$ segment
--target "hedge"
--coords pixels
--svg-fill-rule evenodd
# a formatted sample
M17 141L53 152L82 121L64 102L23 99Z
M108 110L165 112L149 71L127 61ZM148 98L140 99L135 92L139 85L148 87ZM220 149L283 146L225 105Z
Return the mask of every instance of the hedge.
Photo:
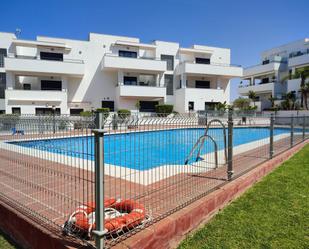
M119 109L117 112L119 117L122 118L126 118L130 116L131 116L131 111L127 109Z
M163 116L167 116L173 112L173 105L163 104L159 104L161 105L156 105L155 107L156 113Z

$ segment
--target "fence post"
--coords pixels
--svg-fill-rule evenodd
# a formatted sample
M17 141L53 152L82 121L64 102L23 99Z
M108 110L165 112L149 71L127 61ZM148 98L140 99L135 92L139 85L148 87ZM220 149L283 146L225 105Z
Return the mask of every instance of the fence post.
M234 172L233 171L233 117L232 115L233 113L231 109L229 109L228 112L228 122L227 120L228 126L228 158L227 173L227 177L229 181L231 180Z
M274 133L274 116L275 115L271 114L270 121L270 139L269 154L270 158L273 158L274 151L273 142L274 140L273 139L274 135L273 137Z
M96 225L95 229L93 233L96 239L96 249L104 249L104 237L105 233L104 224L104 135L105 131L101 129L94 129L93 131L95 138L95 149L94 153L95 161L95 217Z
M101 112L97 112L96 110L95 115L95 125L96 129L102 129L103 127L103 113Z
M290 147L293 147L294 135L294 117L292 113L291 120L291 126L290 130L291 128L290 141Z
M303 123L302 138L304 142L305 139L306 125L306 116L303 116Z

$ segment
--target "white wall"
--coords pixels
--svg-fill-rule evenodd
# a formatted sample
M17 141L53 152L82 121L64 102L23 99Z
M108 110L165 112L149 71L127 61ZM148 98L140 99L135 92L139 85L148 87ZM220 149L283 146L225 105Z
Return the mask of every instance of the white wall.
M101 70L101 63L105 54L111 53L118 54L119 49L137 51L140 57L150 57L158 59L162 54L174 56L174 66L176 69L180 59L178 43L161 41L154 41L152 45L156 45L156 49L139 49L136 47L113 45L116 41L121 41L138 43L140 39L129 37L106 35L90 33L88 41L54 38L38 36L36 41L64 43L68 49L53 49L46 47L25 47L19 46L15 47L11 45L14 35L8 34L0 33L0 39L5 41L5 47L9 48L11 53L16 53L20 55L39 56L40 51L57 52L63 52L65 59L81 60L84 62L83 67L83 73L78 78L70 73L64 76L60 74L62 72L45 73L33 71L21 72L26 75L37 77L37 81L33 82L33 90L39 89L39 80L45 77L47 78L51 76L62 79L63 83L63 87L66 91L67 102L90 102L90 106L93 108L101 107L101 100L111 100L115 102L115 108L137 109L135 107L137 100L157 100L175 105L175 109L182 112L186 110L188 98L193 98L196 103L201 102L194 107L204 109L204 102L216 97L216 101L220 100L229 102L229 79L222 77L212 78L211 83L211 87L216 88L219 81L223 91L216 91L216 95L212 96L202 96L199 89L194 89L193 95L189 95L175 89L179 84L179 76L175 75L175 71L161 71L158 78L160 86L164 86L164 74L169 74L174 76L174 95L161 98L129 97L121 97L116 89L118 82L118 71ZM214 51L211 57L212 62L230 64L230 49L194 45L193 48L198 49L208 49ZM15 85L15 71L7 72L7 83L8 89L13 89ZM33 105L27 104L22 105L22 112L27 113L33 113L36 106L46 106L38 104ZM62 105L61 113L69 113L68 105ZM137 67L136 70L130 70L130 75L138 75L141 73ZM147 72L147 74L158 74L158 72ZM189 85L193 85L193 80L189 79ZM195 56L205 57L205 55L196 55ZM124 74L129 73L124 70ZM205 74L205 78L210 77ZM195 57L191 56L192 60Z

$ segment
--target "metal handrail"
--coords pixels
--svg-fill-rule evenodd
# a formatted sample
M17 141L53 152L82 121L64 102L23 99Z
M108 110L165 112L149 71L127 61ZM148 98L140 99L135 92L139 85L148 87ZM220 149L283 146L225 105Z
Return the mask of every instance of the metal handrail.
M207 127L206 127L204 135L207 135L208 133L209 128L211 124L211 123L216 122L218 122L223 128L224 141L224 145L225 159L227 163L227 149L226 132L226 128L222 121L218 119L212 119L212 120L208 122ZM198 158L200 156L201 146L198 152L198 156L197 154Z
M214 143L215 151L215 164L217 169L218 167L218 147L216 142L213 137L207 134L205 134L201 136L195 144L189 155L185 161L185 165L187 165L190 159L193 155L193 153L197 147L200 144L201 140L203 144L204 143L206 139L207 138L208 138ZM200 157L198 155L196 158L196 163Z

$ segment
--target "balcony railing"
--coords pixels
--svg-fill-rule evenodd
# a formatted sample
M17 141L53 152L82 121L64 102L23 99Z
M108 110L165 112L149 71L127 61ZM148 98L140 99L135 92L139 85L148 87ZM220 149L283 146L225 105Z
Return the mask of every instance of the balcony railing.
M299 51L296 52L293 52L289 54L289 58L299 57L300 56L304 55L309 54L309 49L305 50Z
M105 55L103 56L110 57L116 57L130 59L137 60L135 59L148 60L153 60L162 61L161 58L157 57L151 57L141 56L133 57L119 56L118 54L110 53L105 53Z
M261 63L250 66L245 68L245 70L259 66L263 66L266 65L273 63L280 63L287 64L287 61L281 60L271 60L266 63Z
M142 82L137 82L137 84L127 84L125 83L120 85L129 86L136 86L151 87L162 87L160 86L155 82L144 83ZM118 83L117 86L119 85Z
M207 64L208 63L196 63L195 61L189 60L185 60L181 62L180 63L180 64L187 63L191 64L204 65L222 66L223 67L241 67L241 65L236 64L220 63L211 62Z
M84 64L84 61L79 59L75 59L65 58L62 60L52 60L42 59L38 56L19 55L13 53L9 53L7 56L8 58L25 59L32 60L36 60L56 62L73 63Z
M239 87L240 88L244 88L254 86L263 85L272 83L276 83L276 81L268 81L270 82L265 82L261 83L263 82L252 84L254 85L246 84L239 84L238 88Z

